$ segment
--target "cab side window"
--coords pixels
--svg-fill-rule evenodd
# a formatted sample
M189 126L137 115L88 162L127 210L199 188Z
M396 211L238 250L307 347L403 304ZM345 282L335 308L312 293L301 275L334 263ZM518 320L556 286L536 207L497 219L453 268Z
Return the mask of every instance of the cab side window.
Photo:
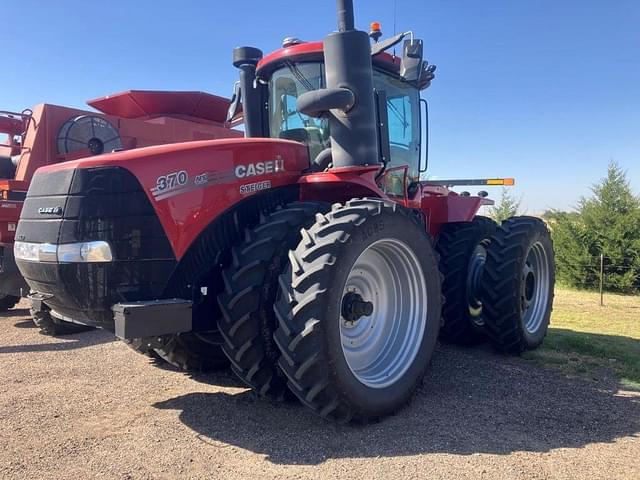
M409 95L399 95L391 98L387 97L387 105L389 136L391 145L410 152L415 140L413 137L413 123L411 99ZM407 156L407 163L411 163L411 159Z

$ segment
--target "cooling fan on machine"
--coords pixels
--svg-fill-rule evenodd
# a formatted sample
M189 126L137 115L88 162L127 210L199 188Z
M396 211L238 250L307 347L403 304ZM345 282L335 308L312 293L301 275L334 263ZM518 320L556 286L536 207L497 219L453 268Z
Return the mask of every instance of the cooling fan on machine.
M81 150L88 149L92 155L99 155L105 152L110 152L122 148L122 143L118 131L110 122L103 118L92 115L81 115L70 119L65 122L60 129L57 138L57 148L59 154L68 154Z

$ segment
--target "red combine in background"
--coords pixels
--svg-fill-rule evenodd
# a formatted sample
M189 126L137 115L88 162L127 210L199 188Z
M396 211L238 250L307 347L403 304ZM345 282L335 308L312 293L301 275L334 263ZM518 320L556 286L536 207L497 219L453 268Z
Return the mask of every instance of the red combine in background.
M28 291L28 287L16 267L13 256L14 236L24 199L34 172L41 166L122 150L128 150L155 145L198 140L207 140L242 136L242 132L230 129L240 121L226 122L225 118L230 104L229 99L202 92L167 92L138 90L115 94L89 101L89 105L102 113L46 104L42 104L19 113L0 111L0 312L13 307Z

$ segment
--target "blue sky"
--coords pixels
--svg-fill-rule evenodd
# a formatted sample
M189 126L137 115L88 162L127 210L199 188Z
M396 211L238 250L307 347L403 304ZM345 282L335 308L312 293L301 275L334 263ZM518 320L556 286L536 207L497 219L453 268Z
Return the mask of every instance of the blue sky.
M637 194L640 189L640 2L629 0L531 0L526 2L459 0L397 0L397 30L412 30L425 41L425 57L438 66L437 77L424 95L430 102L430 175L441 177L516 176L516 193L523 196L523 206L532 214L549 207L570 208L605 173L607 163L614 158L626 171ZM70 0L56 2L0 0L4 20L1 35L3 74L0 78L0 109L19 110L44 102L82 107L87 99L127 89L201 90L228 96L238 73L231 65L231 49L241 44L257 46L267 52L278 48L283 37L292 35L305 39L320 39L335 27L335 1L304 2L278 1L126 1L97 2ZM393 33L393 0L355 0L357 25L364 30L372 20L380 21L387 36Z

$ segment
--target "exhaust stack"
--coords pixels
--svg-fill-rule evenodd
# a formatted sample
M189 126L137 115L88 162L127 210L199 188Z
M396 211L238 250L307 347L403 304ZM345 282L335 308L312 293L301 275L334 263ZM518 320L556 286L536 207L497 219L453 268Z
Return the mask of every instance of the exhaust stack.
M338 31L343 32L351 30L354 30L354 19L353 0L338 0L337 4L338 18Z
M342 167L375 165L379 163L379 154L374 96L370 40L367 32L355 30L354 23L353 0L337 0L338 31L330 34L324 39L324 50L326 81L326 88L301 95L296 102L298 111L314 116L326 116L329 121L331 145L331 159L333 167Z
M355 100L350 108L343 110L331 110L329 116L333 167L341 167L370 165L379 163L379 158L370 41L367 32L355 30L353 4L353 0L337 0L338 32L331 33L324 39L324 51L327 89L346 88L352 92Z

